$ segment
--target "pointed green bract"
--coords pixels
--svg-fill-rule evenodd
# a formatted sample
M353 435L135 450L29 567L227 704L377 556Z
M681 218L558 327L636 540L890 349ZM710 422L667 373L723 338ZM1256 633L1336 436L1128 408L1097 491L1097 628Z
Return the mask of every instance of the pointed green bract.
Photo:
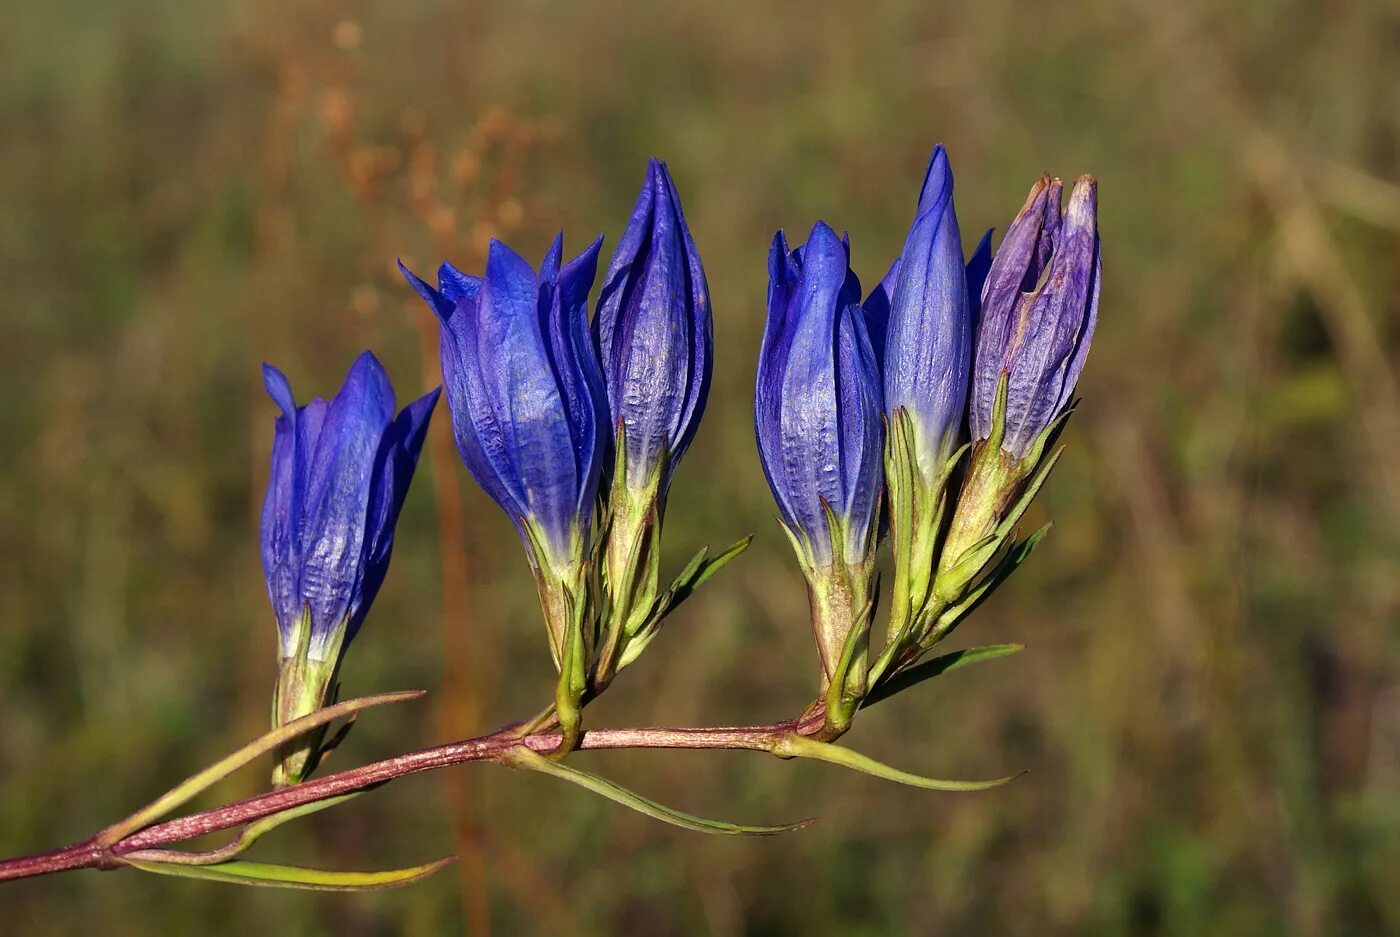
M427 878L455 861L455 856L413 867L377 872L336 872L299 867L237 860L214 865L183 865L129 858L125 863L144 872L249 886L276 887L300 890L331 891L372 891L401 887Z
M935 779L914 774L891 767L850 749L791 733L780 741L772 752L780 757L814 759L834 764L884 779L929 790L960 792L984 790L999 786L1013 780L1015 775L984 781L964 781Z
M318 728L336 719L346 717L372 707L415 699L424 695L424 691L400 691L353 699L319 710L274 729L190 777L129 817L107 828L95 839L100 845L109 846L152 823L190 800L227 776L300 735Z
M575 784L654 819L689 830L711 834L760 836L773 835L802 828L815 821L809 819L790 824L770 826L741 825L697 817L667 807L633 792L607 779L549 759L522 745L512 749L500 760L508 766L534 771Z
M1003 644L971 648L941 655L916 666L909 667L893 675L886 681L875 686L863 701L862 708L867 708L907 688L972 664L1013 654L1023 649L1023 644Z

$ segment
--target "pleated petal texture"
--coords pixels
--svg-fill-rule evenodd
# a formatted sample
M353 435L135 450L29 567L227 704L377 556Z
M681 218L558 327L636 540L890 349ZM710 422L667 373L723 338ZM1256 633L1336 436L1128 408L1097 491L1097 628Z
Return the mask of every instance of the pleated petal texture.
M588 329L587 297L594 279L601 237L570 262L562 264L562 235L550 246L538 273L507 245L492 241L483 278L472 277L444 263L435 289L399 265L405 277L437 314L441 325L441 360L445 388L459 451L471 475L513 521L529 548L532 530L549 557L530 556L535 564L563 564L581 555L606 450L606 400L602 377Z
M1008 381L1003 448L1018 458L1070 403L1089 348L1097 319L1101 262L1096 216L1097 209L1096 182L1084 175L1073 186L1067 210L1062 213L1062 187L1060 181L1044 178L1036 183L991 261L983 289L975 342L975 365L969 422L975 439L987 439L992 433L992 416L997 386L1004 373Z
M692 440L702 417L711 378L713 343L709 295L703 267L683 214L679 197L664 162L652 159L638 200L604 278L594 328L609 404L610 430L618 434L626 455L626 481L635 487L646 484L664 458L662 489Z
M785 523L806 542L813 563L824 567L837 559L854 562L866 552L882 484L882 393L876 357L859 300L861 286L849 266L849 246L830 228L819 221L805 246L790 251L782 231L775 236L769 262L768 316L756 380L755 425L761 462ZM825 508L829 508L846 532L846 544L833 544Z
M286 377L272 365L263 365L266 390L282 412L276 421L269 484L261 519L262 555L270 599L282 634L284 652L289 650L298 617L308 611L311 624L310 657L326 659L341 627L347 629L341 648L353 637L383 581L390 558L395 525L410 483L438 392L434 391L395 415L395 394L384 370L372 353L364 352L352 366L339 392L329 401L318 398L298 407Z

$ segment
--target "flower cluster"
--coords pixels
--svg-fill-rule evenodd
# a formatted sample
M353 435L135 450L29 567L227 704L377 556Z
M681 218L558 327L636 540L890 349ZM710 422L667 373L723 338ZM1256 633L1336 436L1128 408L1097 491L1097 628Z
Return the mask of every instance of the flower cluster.
M827 740L843 733L868 695L909 669L1023 559L1038 537L1019 538L1015 526L1055 461L1054 438L1067 414L1094 328L1100 284L1095 185L1087 176L1076 182L1063 213L1059 180L1040 180L993 257L990 233L965 263L948 157L941 146L933 152L903 251L866 298L851 265L849 240L819 221L799 248L778 231L770 249L767 312L755 389L755 424L760 460L807 582L823 692L812 708ZM518 530L537 586L558 682L553 706L525 729L558 724L561 756L578 744L582 707L643 651L681 601L749 544L747 538L713 556L702 550L667 588L661 588L661 530L674 472L695 437L709 391L713 354L710 296L703 267L667 167L654 159L589 313L602 237L566 263L561 234L536 268L505 244L493 240L480 277L443 262L433 285L399 265L440 323L442 379L457 447L469 472ZM275 717L280 726L334 700L339 665L387 571L394 529L438 393L434 391L394 416L394 393L377 361L366 352L334 399L297 406L281 372L266 368L267 389L280 408L262 531L268 588L282 637ZM877 604L876 555L886 532L895 558L888 627L877 654L869 638ZM283 754L275 777L281 785L306 778L325 750L319 737Z
M822 666L826 736L840 735L871 688L911 666L1024 558L1039 537L1017 540L1015 526L1054 462L1052 440L1068 410L1096 320L1099 268L1095 181L1085 176L1076 183L1063 217L1059 180L1038 182L993 259L989 232L966 264L953 199L953 178L946 152L938 146L931 157L905 246L879 285L861 303L859 282L849 267L849 242L818 222L805 245L791 252L780 231L769 260L768 318L756 381L755 418L759 454L808 584L814 630ZM896 567L886 639L878 657L870 662L870 632L875 603L873 578L882 499Z

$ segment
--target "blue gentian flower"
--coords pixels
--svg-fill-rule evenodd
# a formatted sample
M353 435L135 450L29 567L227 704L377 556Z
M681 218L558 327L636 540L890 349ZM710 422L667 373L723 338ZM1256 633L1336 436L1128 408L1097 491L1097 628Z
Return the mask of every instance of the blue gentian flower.
M578 257L562 264L562 234L553 243L538 272L502 242L491 241L484 276L477 279L443 263L436 290L400 265L400 270L440 318L443 376L457 444L470 473L510 518L525 541L559 677L555 709L562 728L561 753L572 749L579 731L581 702L587 679L588 571L590 524L607 447L607 400L587 321L587 298L594 279L601 236Z
M790 252L782 231L774 237L769 264L768 318L760 353L755 406L756 432L763 467L785 523L806 544L813 565L828 566L835 560L857 562L870 548L881 487L882 445L880 379L860 300L860 283L849 267L848 247L828 225L818 222L805 245ZM828 508L843 525L846 542L833 544L826 514Z
M761 462L806 577L814 632L821 660L827 734L832 738L845 731L865 690L877 521L882 485L883 426L880 376L860 300L860 284L849 266L849 246L823 223L815 225L806 245L790 252L782 231L775 236L769 259L768 317L760 355L756 385L755 424Z
M1061 216L1061 181L1045 178L1036 183L992 260L982 295L981 313L975 336L975 368L969 418L974 440L986 440L994 434L993 417L998 385L1005 374L1007 383L1002 449L1020 459L1072 401L1076 382L1082 370L1096 324L1101 264L1096 218L1096 182L1085 175L1074 184L1067 211Z
M435 390L395 414L395 394L379 362L367 351L352 366L339 393L329 401L319 398L298 407L286 378L277 368L264 364L264 386L283 414L276 420L269 484L261 519L261 549L268 590L280 632L280 668L273 707L279 726L328 704L335 694L338 669L349 644L358 631L387 573L397 519L411 481L439 390ZM320 756L321 732L286 747L273 774L278 785L299 782L314 769Z
M611 426L625 455L624 482L635 489L646 486L660 468L663 494L672 472L693 439L704 409L711 379L713 344L709 294L704 271L682 211L681 203L664 162L651 159L646 180L603 281L594 327L610 408Z
M339 393L329 401L319 398L297 407L288 380L275 366L263 365L266 390L283 413L276 421L270 479L261 519L262 557L269 593L281 633L284 657L294 644L298 621L305 612L310 617L309 656L324 660L342 651L357 632L383 581L390 559L396 521L409 487L439 390L432 391L395 415L395 393L382 367L373 355L366 351L352 366Z
M704 409L711 377L713 346L709 293L703 268L666 165L652 158L641 192L604 279L593 327L607 393L614 450L604 473L609 482L601 508L607 531L601 582L606 595L606 613L594 677L595 688L606 686L615 672L641 652L665 616L656 614L659 592L660 532L672 474L694 437Z
M445 263L441 266L436 290L400 265L401 271L440 318L442 369L455 437L464 462L475 479L511 519L524 538L533 566L563 575L582 563L606 444L606 398L587 323L587 297L595 275L600 239L562 267L562 235L557 237L538 271L502 242L491 242L484 277L472 277Z

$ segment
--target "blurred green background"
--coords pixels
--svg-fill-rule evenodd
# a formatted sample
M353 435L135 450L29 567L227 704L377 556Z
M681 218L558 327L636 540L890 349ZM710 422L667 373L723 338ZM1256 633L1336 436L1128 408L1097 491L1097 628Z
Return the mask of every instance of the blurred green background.
M751 383L762 321L767 241L780 225L799 240L817 217L850 230L856 269L869 284L899 250L931 145L950 147L965 239L1008 222L1039 173L1099 176L1106 276L1100 326L1065 455L1037 510L1057 525L1032 562L956 636L955 643L1026 642L1027 652L930 683L866 714L849 742L910 769L960 778L1030 770L1006 789L971 795L925 793L822 767L730 753L606 753L578 761L685 810L753 823L820 816L808 831L769 840L712 839L667 828L556 783L483 765L414 778L268 837L260 857L370 869L460 852L456 869L406 891L363 896L303 895L95 871L0 886L0 932L29 935L108 934L1031 935L1375 935L1400 932L1400 529L1400 12L1394 4L1301 2L876 3L248 2L5 0L0 27L0 720L0 854L23 853L80 839L266 726L275 642L255 544L274 409L259 387L259 360L282 365L301 396L332 393L358 350L380 353L403 397L435 383L436 335L424 309L392 269L396 255L422 270L446 255L474 268L494 235L537 257L560 226L576 250L601 230L615 243L652 153L669 160L710 277L718 356L707 420L676 481L668 529L670 562L754 530L755 547L690 605L594 710L594 725L760 722L792 714L810 698L815 667L799 573L776 526L751 439ZM532 589L512 530L455 461L443 412L401 524L393 571L343 674L348 694L425 686L430 700L364 717L332 768L491 729L539 708L553 679ZM260 790L261 770L225 784L223 798Z

